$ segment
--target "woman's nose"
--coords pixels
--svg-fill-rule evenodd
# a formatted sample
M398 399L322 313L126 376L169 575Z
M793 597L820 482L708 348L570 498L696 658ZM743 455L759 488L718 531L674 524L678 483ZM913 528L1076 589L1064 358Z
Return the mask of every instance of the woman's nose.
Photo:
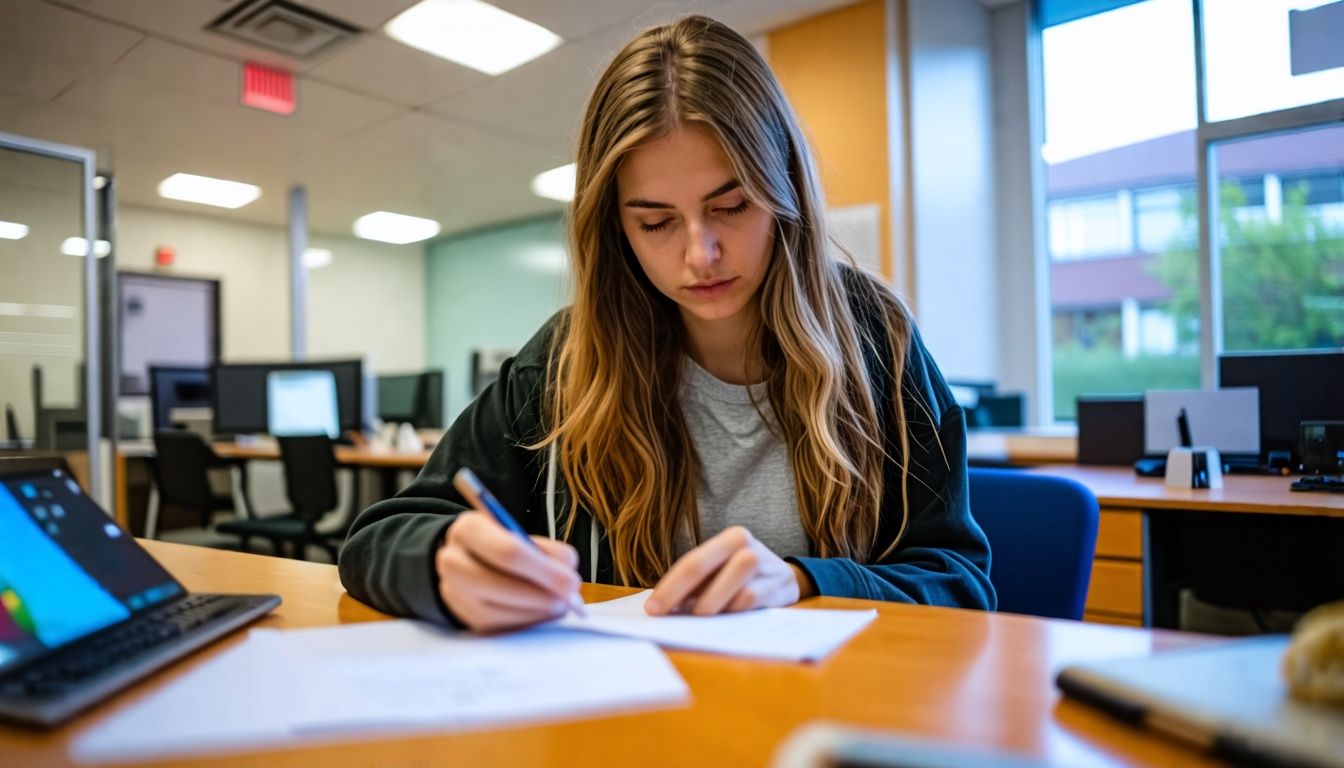
M705 268L713 265L720 257L720 250L717 235L713 227L701 222L692 222L688 228L689 241L687 245L686 260L689 265L696 268Z

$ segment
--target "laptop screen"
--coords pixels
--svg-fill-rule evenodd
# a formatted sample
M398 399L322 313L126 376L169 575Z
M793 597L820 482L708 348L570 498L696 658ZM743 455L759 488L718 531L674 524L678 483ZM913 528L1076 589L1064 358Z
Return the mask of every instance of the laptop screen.
M0 475L0 673L186 592L184 588L92 501L63 470L56 469Z

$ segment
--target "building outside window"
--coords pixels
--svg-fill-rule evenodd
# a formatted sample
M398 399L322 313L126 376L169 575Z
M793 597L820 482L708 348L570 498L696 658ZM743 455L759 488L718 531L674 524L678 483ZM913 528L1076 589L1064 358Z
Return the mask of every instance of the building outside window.
M1344 40L1344 1L1276 0L1248 3L1231 0L1115 0L1084 3L1042 0L1036 5L1041 44L1046 247L1049 258L1053 411L1056 422L1073 420L1078 394L1138 393L1146 389L1211 386L1212 358L1223 351L1344 347L1344 126L1324 124L1311 107L1321 102L1344 104L1344 61L1305 61L1292 43L1302 29L1338 22ZM1200 250L1200 155L1208 151L1210 237L1207 258ZM1197 24L1202 24L1207 116L1200 122L1196 76ZM1201 268L1221 277L1208 290L1201 290ZM1273 121L1257 117L1267 110L1301 111L1277 112Z

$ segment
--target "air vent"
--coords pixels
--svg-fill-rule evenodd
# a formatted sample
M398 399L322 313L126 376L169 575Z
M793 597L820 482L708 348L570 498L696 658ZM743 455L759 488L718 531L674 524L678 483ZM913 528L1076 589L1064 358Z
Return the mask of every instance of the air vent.
M345 22L286 0L245 0L232 8L209 25L207 30L287 55L295 59L304 59L312 57L359 34L361 30Z

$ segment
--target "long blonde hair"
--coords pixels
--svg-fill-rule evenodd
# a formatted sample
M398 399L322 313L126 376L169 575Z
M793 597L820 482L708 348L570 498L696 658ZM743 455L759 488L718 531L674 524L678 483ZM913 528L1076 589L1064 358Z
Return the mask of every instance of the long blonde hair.
M807 145L781 89L765 62L746 39L714 19L693 16L644 32L621 50L600 78L588 103L578 144L576 184L570 231L575 300L557 329L551 351L545 417L547 433L534 448L552 446L572 501L564 534L572 530L576 509L588 509L607 533L617 577L625 584L650 586L672 565L676 530L684 526L698 539L698 462L679 402L685 339L677 307L646 278L621 228L615 196L616 171L626 153L688 121L705 127L719 139L748 198L774 213L774 250L758 296L761 322L744 354L758 352L766 364L768 400L793 466L798 509L804 529L819 556L870 560L876 548L888 448L874 389L895 392L888 416L896 419L903 502L901 529L884 550L893 549L907 522L908 438L900 389L911 324L906 310L891 290L835 259L828 247L823 199ZM883 333L877 339L850 307L850 294L873 312ZM865 356L879 355L881 383L872 381Z

